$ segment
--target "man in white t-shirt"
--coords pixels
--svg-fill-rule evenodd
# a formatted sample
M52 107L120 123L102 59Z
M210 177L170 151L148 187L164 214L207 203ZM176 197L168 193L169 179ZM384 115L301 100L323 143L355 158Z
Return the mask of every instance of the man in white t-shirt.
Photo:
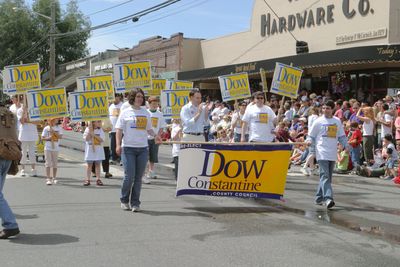
M116 131L115 126L119 116L121 109L122 104L121 100L123 95L117 94L116 93L114 102L109 106L109 117L111 121L112 125L112 129L110 132L110 140L111 164L116 164L119 159L118 155L116 153Z
M389 135L393 136L393 117L391 114L390 108L388 104L386 104L386 103L382 105L380 115L382 116L380 117L375 120L381 124L381 136L383 140L383 137L389 134Z
M333 199L333 192L331 184L332 180L332 175L336 160L337 160L337 146L338 140L348 152L349 147L341 120L333 116L333 112L335 105L332 99L323 104L322 109L323 115L316 119L312 126L307 139L308 144L311 145L316 153L316 158L319 165L320 175L320 181L316 195L315 204L320 205L325 204L328 209L334 208L335 203Z
M246 129L248 129L249 139L250 142L272 142L275 137L274 131L276 123L278 118L271 108L263 104L265 100L263 92L256 92L254 95L255 100L255 104L248 106L242 119L242 125L241 142L246 142L245 136L246 134Z

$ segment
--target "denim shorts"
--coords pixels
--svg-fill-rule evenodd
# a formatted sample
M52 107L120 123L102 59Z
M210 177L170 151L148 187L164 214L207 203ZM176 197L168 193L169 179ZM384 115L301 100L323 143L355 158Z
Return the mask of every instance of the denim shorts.
M386 164L385 164L388 169L393 169L393 168L398 166L398 161L390 158L390 159L387 160Z
M94 164L92 163L97 164L101 164L102 162L102 160L92 161L94 160L87 160L86 163L90 164Z

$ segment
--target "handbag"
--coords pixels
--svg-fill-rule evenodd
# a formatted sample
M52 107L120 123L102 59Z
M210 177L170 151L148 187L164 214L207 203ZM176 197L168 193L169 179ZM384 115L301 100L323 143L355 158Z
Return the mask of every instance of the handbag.
M15 175L14 176L19 172L18 161L20 160L12 160L10 167L7 173L7 174L11 175Z
M20 160L22 156L21 149L20 141L10 138L2 138L4 139L0 139L0 158L7 160Z

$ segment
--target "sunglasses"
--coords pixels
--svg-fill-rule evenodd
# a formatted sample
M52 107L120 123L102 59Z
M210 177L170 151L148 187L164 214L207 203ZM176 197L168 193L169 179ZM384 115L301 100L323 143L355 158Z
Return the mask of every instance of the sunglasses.
M255 99L262 100L265 98L263 97L258 97Z

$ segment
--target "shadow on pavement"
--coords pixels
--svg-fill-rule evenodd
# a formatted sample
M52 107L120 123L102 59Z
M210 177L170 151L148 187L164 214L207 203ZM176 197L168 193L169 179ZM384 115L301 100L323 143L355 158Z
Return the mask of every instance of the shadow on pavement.
M210 218L213 216L204 213L198 212L187 212L169 211L154 211L144 210L140 212L140 213L152 216L170 216L189 217L203 217Z
M14 214L16 218L16 219L21 220L23 220L36 219L40 217L36 214L28 215Z
M70 243L78 242L79 238L73 236L60 234L28 234L24 233L19 235L15 238L14 239L10 239L10 242L18 244L33 245L54 245Z
M276 208L270 207L191 207L189 208L184 208L186 209L190 209L202 212L217 214L238 214L257 213L272 213L282 212L282 211Z

